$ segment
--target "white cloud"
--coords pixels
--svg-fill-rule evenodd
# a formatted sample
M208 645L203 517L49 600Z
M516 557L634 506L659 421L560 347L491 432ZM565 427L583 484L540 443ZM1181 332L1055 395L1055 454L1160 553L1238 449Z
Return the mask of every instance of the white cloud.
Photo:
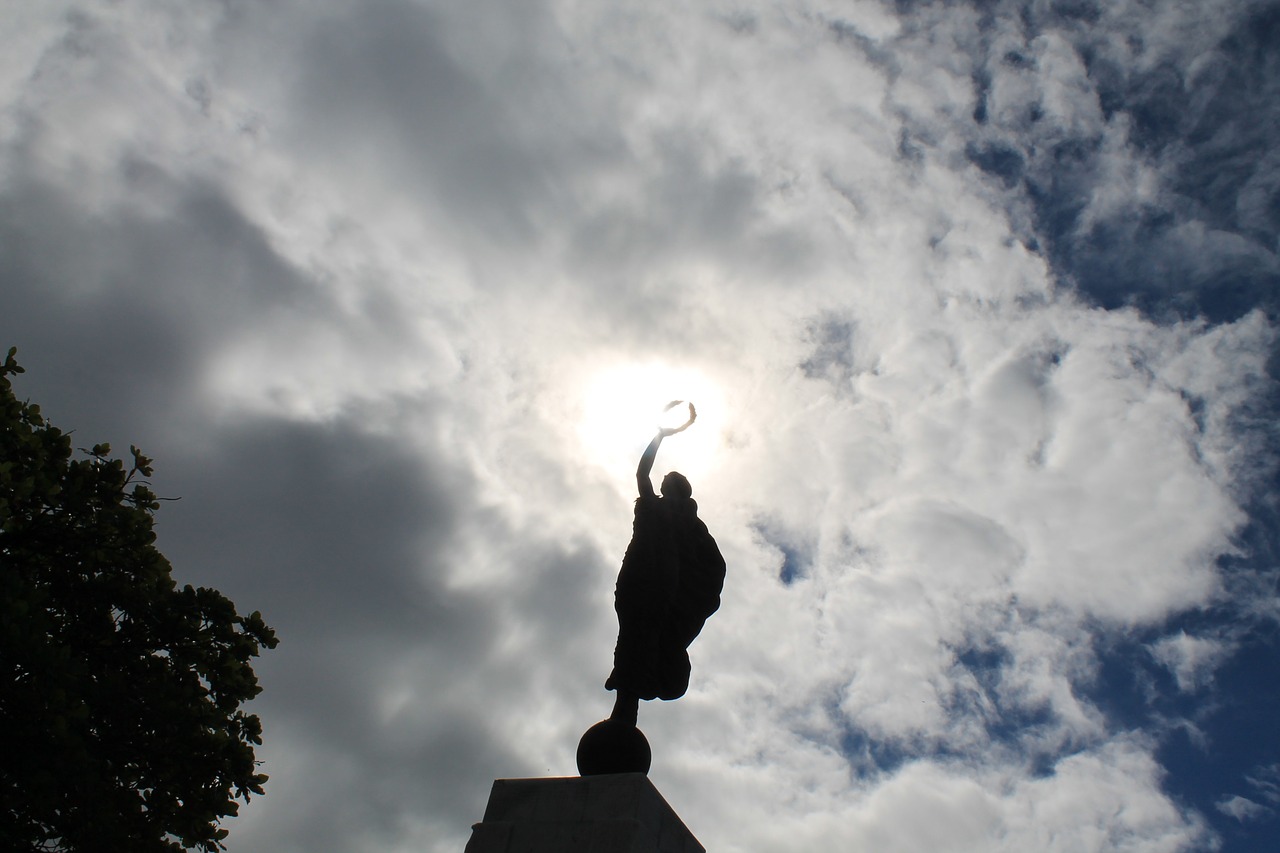
M1165 199L1167 172L1134 146L1124 114L1105 115L1082 38L1135 74L1162 56L1199 56L1216 42L1175 11L1161 10L1142 55L1097 29L1031 25L952 4L902 15L889 4L471 4L204 6L178 16L143 1L23 23L44 45L3 60L0 267L32 382L52 363L48 390L68 427L150 431L185 501L167 508L166 547L177 564L278 625L285 643L261 663L269 790L232 829L231 850L459 849L494 776L571 772L577 734L607 712L613 576L629 535L632 472L648 431L600 438L599 382L634 395L655 369L697 392L654 390L647 407L690 392L704 411L695 428L665 444L658 466L685 470L730 566L723 606L693 648L694 686L683 701L644 707L640 720L655 747L655 781L711 849L1190 850L1213 842L1205 821L1167 796L1154 741L1128 733L1097 702L1100 639L1150 630L1150 653L1187 692L1207 689L1231 645L1210 635L1158 635L1167 619L1233 595L1215 560L1236 550L1246 504L1273 465L1267 439L1240 420L1263 386L1276 331L1263 310L1215 325L1088 306L1056 278L1017 180L982 171L979 149L1007 152L1010 175L1052 176L1044 152L1061 141L1096 140L1098 162L1071 178L1083 230ZM1214 263L1271 270L1275 259L1247 239L1186 219L1171 233ZM1103 13L1110 28L1139 28L1124 4ZM798 562L791 584L779 580L784 546Z
M1183 631L1175 635L1162 638L1150 648L1152 655L1174 675L1180 691L1189 692L1199 690L1210 684L1217 666L1230 656L1234 649L1234 643L1220 639L1190 636Z
M1264 819L1274 814L1273 810L1252 801L1242 796L1234 795L1224 799L1217 804L1217 808L1223 813L1242 823Z

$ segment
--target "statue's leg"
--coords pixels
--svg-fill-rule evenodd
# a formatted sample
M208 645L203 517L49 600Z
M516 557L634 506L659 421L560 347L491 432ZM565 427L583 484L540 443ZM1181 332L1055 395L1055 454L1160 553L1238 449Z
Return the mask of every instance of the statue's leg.
M637 722L639 697L637 693L622 687L618 687L614 708L609 719L634 726Z

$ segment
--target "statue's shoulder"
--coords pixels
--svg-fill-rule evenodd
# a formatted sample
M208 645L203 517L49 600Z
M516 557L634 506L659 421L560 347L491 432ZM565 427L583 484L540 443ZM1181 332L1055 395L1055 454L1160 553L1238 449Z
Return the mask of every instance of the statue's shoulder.
M640 495L635 501L635 511L638 516L643 512L659 512L663 509L662 498L654 493L649 495Z

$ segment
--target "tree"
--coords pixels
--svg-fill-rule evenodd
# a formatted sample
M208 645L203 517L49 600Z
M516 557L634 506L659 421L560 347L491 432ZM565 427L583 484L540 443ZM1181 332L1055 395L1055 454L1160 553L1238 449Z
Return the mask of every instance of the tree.
M38 406L16 399L10 377L23 372L12 348L0 370L0 727L0 849L7 851L163 851L223 849L220 819L237 813L236 799L262 793L266 776L257 772L252 746L261 744L261 722L238 707L261 691L248 661L278 641L259 613L239 616L232 602L214 589L176 586L170 564L154 545L153 520L160 503L147 482L153 462L133 447L127 467L101 443L74 460L70 437L44 420Z

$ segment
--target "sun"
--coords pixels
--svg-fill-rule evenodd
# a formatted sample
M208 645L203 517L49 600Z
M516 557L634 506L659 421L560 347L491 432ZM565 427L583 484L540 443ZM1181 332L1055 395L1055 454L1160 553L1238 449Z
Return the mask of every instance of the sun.
M722 394L716 382L700 370L679 368L660 361L619 363L602 367L588 376L582 388L581 417L577 430L583 451L591 461L615 471L628 488L639 457L660 426L677 427L688 418L688 402L696 405L697 419L688 429L664 440L653 474L656 482L666 471L679 470L696 483L696 478L711 468L723 429L724 406ZM664 407L678 399L682 403L665 412Z

